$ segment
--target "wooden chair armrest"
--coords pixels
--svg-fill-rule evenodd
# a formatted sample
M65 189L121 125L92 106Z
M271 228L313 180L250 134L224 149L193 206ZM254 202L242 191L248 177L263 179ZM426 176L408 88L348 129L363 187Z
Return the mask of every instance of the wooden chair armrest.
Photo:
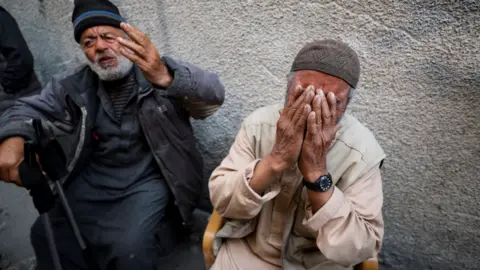
M354 270L378 270L379 268L378 262L377 258L372 258L367 260L366 260L359 264L355 266Z
M221 216L214 210L211 215L208 224L204 233L202 247L203 245L203 251L205 263L208 266L213 265L213 264L215 260L215 256L213 250L213 241L217 232L219 231L223 224L223 220Z

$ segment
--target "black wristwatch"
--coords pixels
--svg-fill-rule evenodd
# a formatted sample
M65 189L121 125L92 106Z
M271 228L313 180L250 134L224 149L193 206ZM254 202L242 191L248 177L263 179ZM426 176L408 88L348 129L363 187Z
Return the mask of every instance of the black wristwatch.
M314 183L308 181L303 178L303 185L308 189L319 192L325 192L329 190L332 187L333 183L330 173L326 174L328 175L324 175L320 176Z

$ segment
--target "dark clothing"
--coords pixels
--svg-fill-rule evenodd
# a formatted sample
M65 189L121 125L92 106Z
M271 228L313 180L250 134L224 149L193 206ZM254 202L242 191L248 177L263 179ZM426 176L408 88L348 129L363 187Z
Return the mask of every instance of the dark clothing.
M136 186L120 200L114 202L96 203L94 207L81 209L84 205L91 205L86 203L75 204L75 216L86 241L91 249L100 268L104 270L149 270L154 269L155 259L159 256L164 255L171 247L172 227L165 218L172 218L165 216L165 201L168 187L164 181L156 183L151 181L146 184ZM58 203L55 208L49 213L54 228L55 238L63 269L68 270L88 270L76 240L61 207ZM55 269L53 265L45 234L44 226L41 219L37 219L32 227L30 236L37 260L37 270L50 270ZM79 196L82 191L86 191L79 180L73 183L68 189L68 197ZM94 218L88 219L88 212L96 213L93 215L107 214L115 219L111 220L103 219L99 221Z
M4 8L0 7L0 114L9 107L13 105L14 100L22 96L30 95L37 92L42 88L34 72L34 59L15 20Z
M203 163L196 147L189 117L204 118L214 113L223 102L224 89L217 76L188 64L164 57L165 62L174 78L171 86L166 89L154 89L135 67L135 80L139 86L127 80L126 85L135 85L134 90L125 98L128 89L119 89L123 94L113 94L112 89L108 89L87 66L69 76L56 76L40 95L21 99L0 118L0 141L11 136L20 136L35 140L30 118L42 118L44 129L48 136L67 135L73 146L68 156L68 177L62 179L75 216L86 239L91 245L103 269L153 269L153 262L157 251L155 239L163 240L163 234L155 238L157 228L165 213L169 198L173 198L184 225L189 223L192 212L202 195L203 185ZM39 269L52 269L46 252L45 237L37 220L31 235L37 258L42 257L39 262ZM59 221L55 223L57 237L64 241L70 236L64 233L66 224L61 211L52 210L51 216ZM63 254L65 261L71 260L73 264L82 264L74 259L74 254ZM122 113L117 107L125 106Z
M193 211L202 195L201 191L204 185L202 158L196 147L196 143L189 117L203 119L214 113L224 101L224 88L216 75L189 64L178 62L168 57L162 57L174 78L172 85L166 89L153 88L143 77L136 67L136 77L141 89L137 93L137 117L152 154L171 190L176 204L184 222L189 223ZM0 142L8 137L19 136L36 141L31 119L38 118L43 120L44 131L48 138L66 135L71 147L67 150L68 175L61 181L68 185L88 164L92 154L95 124L92 118L95 114L98 102L97 93L99 82L97 75L88 67L83 67L72 74L55 76L39 95L21 99L0 118Z
M132 72L130 75L118 81L112 82L103 82L102 85L110 100L112 106L103 106L107 113L112 114L113 109L114 120L118 122L121 118L122 114L128 103L132 98L136 97L136 94L138 86L135 78L135 74ZM102 96L99 97L102 98Z
M95 144L90 162L74 181L67 187L66 194L83 235L94 253L101 269L155 269L155 259L160 253L157 247L156 234L171 196L169 189L149 148L138 121L136 96L139 88L132 70L131 76L126 77L122 82L114 84L100 83L98 93L99 100L95 125ZM32 240L38 262L37 270L52 269L50 256L45 255L45 238L42 227L32 229ZM56 237L70 240L70 247L76 242L62 213L51 213L55 220ZM85 269L83 259L74 248L67 251L65 264L74 264L77 269Z

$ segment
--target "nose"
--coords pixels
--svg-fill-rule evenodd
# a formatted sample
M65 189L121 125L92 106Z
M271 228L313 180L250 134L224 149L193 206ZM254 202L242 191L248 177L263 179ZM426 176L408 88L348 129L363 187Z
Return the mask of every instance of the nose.
M97 52L102 52L109 48L108 45L109 44L102 39L103 38L98 38L96 41L96 45L95 43L96 48L95 48Z

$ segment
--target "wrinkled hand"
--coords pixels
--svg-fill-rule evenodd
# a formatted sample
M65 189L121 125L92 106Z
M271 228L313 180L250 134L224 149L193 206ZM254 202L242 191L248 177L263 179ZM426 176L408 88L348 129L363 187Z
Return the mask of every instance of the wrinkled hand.
M311 111L311 105L312 100L315 95L313 86L303 90L302 86L297 86L294 90L290 91L287 103L284 108L277 123L276 140L270 155L274 161L275 170L282 171L294 165L297 161L300 153L305 129L307 116Z
M10 183L14 183L18 186L21 186L21 182L19 172L19 167L24 159L24 139L21 137L13 137L5 140L0 144L0 180Z
M340 127L337 123L336 104L336 98L333 93L329 93L327 98L321 89L318 89L313 102L313 111L309 113L307 120L307 126L306 135L303 143L299 161L299 168L305 180L313 182L319 178L320 176L328 173L326 166L326 156L329 148L336 134Z
M158 50L145 33L126 23L121 23L121 28L130 38L130 40L120 37L116 40L125 47L121 48L122 54L136 64L141 70L147 80L151 83L160 87L167 88L171 83L173 79L172 75L169 73L168 69L161 60Z

